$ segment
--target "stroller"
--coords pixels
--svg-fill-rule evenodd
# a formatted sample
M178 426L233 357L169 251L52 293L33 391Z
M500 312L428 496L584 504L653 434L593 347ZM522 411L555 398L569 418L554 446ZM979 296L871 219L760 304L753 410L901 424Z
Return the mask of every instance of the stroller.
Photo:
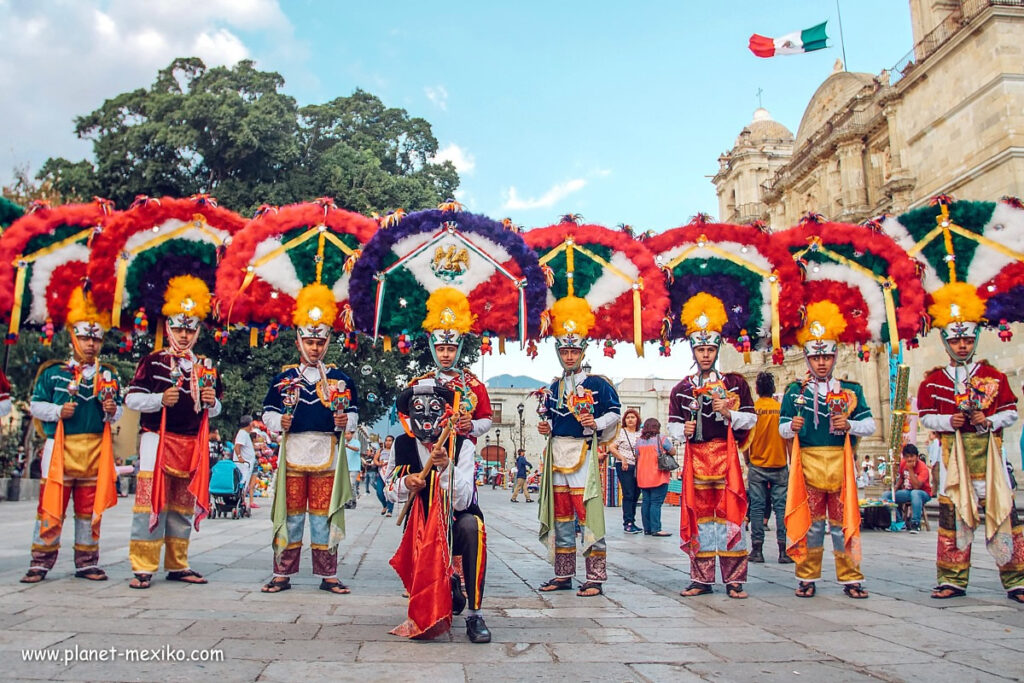
M245 483L241 472L234 462L228 459L222 459L212 467L210 481L210 493L212 500L210 518L231 516L234 520L240 517L251 517L251 512L246 503Z

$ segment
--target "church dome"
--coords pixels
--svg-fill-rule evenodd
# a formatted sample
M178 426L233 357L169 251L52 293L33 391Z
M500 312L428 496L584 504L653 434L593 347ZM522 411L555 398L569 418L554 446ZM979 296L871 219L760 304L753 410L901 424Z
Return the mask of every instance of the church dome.
M793 134L784 125L774 120L766 109L758 108L754 113L752 121L741 132L736 141L736 147L745 144L752 144L756 145L767 140L778 140L793 141Z

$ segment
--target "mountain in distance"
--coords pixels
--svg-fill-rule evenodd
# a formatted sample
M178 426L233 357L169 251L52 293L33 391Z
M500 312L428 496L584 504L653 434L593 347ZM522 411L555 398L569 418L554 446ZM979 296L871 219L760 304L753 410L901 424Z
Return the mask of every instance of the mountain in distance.
M517 388L533 390L547 385L546 383L531 377L522 375L499 374L485 381L487 386L493 388Z

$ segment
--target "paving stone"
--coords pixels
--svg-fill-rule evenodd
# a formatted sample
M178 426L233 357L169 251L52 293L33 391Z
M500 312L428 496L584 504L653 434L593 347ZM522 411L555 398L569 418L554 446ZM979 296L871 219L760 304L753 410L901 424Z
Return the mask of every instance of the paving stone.
M297 681L336 681L340 680L359 681L363 683L394 683L398 681L405 683L437 683L437 681L461 681L466 679L465 668L459 663L434 663L428 666L416 663L392 662L384 666L378 664L314 662L271 662L263 671L258 680L262 682L272 682L293 683Z
M524 664L534 662L552 662L552 656L543 645L516 643L468 644L463 633L462 638L463 642L427 642L400 640L393 636L397 642L369 642L363 643L357 656L358 662L399 662L414 661L424 665L438 663L468 663L485 661L494 663L511 662L520 662Z
M1002 676L1018 680L1024 679L1024 655L1022 655L1020 641L1016 641L1013 648L987 649L965 649L946 653L945 660L960 664L997 676Z
M192 637L213 635L228 638L251 632L254 623L249 620L226 620L210 619L195 622L190 626L181 632L183 636ZM274 623L266 625L266 629L276 637L287 638L293 640L302 641L312 639L319 632L321 625L313 623Z
M593 647L581 648L572 644L560 643L549 646L558 662L615 662L627 664L650 662L683 664L691 662L717 660L716 656L701 647L669 643L638 643L625 647L607 647L599 648Z
M308 640L298 641L292 638L277 638L271 633L265 638L224 638L217 641L215 647L223 650L226 659L238 659L268 661L354 662L360 645L359 640Z
M632 669L624 664L612 663L591 664L581 663L553 663L543 664L477 663L465 665L466 677L469 681L547 681L562 683L567 681L610 682L638 681L642 680Z
M699 662L687 666L687 670L699 676L704 680L711 680L717 683L748 683L753 680L762 683L769 683L773 681L791 683L795 680L818 681L827 681L831 683L851 683L870 682L877 683L878 678L839 663L815 661L792 661L769 663L722 662ZM652 680L668 680L667 678Z
M812 661L819 660L838 661L811 648L793 642L773 642L769 643L759 642L717 642L705 644L706 649L723 660L737 662L767 662Z

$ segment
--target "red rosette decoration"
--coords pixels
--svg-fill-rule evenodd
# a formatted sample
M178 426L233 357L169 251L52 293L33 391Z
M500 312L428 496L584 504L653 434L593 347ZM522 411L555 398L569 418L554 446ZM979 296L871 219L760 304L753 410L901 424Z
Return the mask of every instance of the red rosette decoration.
M64 325L68 296L75 287L83 283L90 254L90 245L98 234L105 229L118 214L109 200L97 198L90 203L64 205L51 208L42 203L10 225L0 237L0 309L9 325L9 338L15 338L22 323L40 327L50 318L57 329Z
M799 225L776 234L773 239L789 251L805 272L805 303L828 299L840 306L848 325L839 341L856 344L887 341L896 351L900 340L911 340L920 333L925 309L925 292L918 274L918 265L896 241L886 234L871 227L825 221L804 221Z
M94 299L98 308L112 310L112 326L127 329L132 325L136 310L143 309L152 325L157 323L167 285L171 278L186 274L201 278L213 292L217 264L224 246L245 225L245 219L234 212L218 206L215 200L204 194L189 198L154 198L139 196L128 210L115 217L95 239L88 267L88 276L93 285Z
M224 324L263 327L275 322L285 325L290 323L296 297L303 286L320 282L332 289L340 311L334 325L336 332L353 331L351 314L347 312L350 273L364 246L378 229L373 219L357 213L337 208L332 201L322 198L315 202L294 204L274 210L265 207L235 235L225 252L217 271L215 312Z
M694 295L703 292L721 299L729 319L722 329L723 338L742 349L762 347L776 351L791 338L800 324L803 288L801 275L789 252L768 232L758 225L738 225L695 221L650 238L644 243L653 253L669 284L670 304L662 342L686 338L686 328L680 318L682 307Z
M559 224L533 229L523 233L524 240L536 253L549 281L547 304L549 309L556 300L572 295L585 299L595 316L595 322L588 335L592 339L603 339L633 343L639 357L643 355L643 342L658 340L669 301L664 279L647 244L638 242L627 231L611 229L593 224L581 224L574 215L566 215Z

